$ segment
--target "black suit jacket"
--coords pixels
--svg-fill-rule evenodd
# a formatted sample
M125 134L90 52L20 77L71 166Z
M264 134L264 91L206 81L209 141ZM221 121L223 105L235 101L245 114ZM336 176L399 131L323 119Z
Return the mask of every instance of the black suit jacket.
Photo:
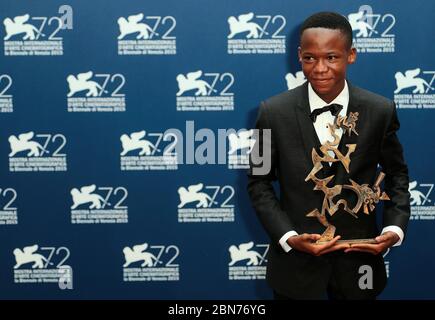
M316 218L305 217L307 213L316 208L321 209L324 196L323 191L313 191L313 181L304 182L305 178L313 167L311 156L312 148L321 146L309 115L308 82L301 86L273 97L261 103L256 125L256 129L271 129L271 169L268 174L254 175L252 161L248 176L248 190L252 203L261 222L271 239L267 269L267 281L275 291L293 298L321 298L332 278L346 296L356 298L361 298L379 294L386 285L386 277L384 263L381 255L376 256L364 253L353 253L335 252L317 257L295 250L286 253L280 245L279 240L287 231L294 230L300 234L307 233L322 233L325 229ZM409 182L408 170L403 157L402 147L396 134L399 124L394 103L388 99L352 85L348 81L349 93L349 103L347 112L359 112L356 128L359 135L343 133L338 149L345 155L347 151L346 144L358 144L351 157L350 171L348 174L340 162L334 162L331 167L324 163L324 170L316 175L325 177L335 174L335 178L328 186L340 184L350 184L349 177L360 184L374 185L378 163L386 174L384 189L392 201L385 201L383 211L383 226L395 225L400 227L405 233L410 214L408 186ZM341 209L328 219L337 227L336 234L345 239L371 238L379 235L375 211L367 215L360 212L357 219ZM359 268L364 265L371 265L374 275L372 290L360 290L358 283L362 275ZM340 198L346 198L352 207L357 196L351 191L343 190ZM276 194L272 184L277 179L279 183L280 195ZM261 150L263 142L261 135L257 141Z

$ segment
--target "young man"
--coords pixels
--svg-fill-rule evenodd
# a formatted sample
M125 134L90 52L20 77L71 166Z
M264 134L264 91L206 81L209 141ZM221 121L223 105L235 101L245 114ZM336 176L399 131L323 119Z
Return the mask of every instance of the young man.
M401 245L410 215L408 184L408 170L403 157L402 147L396 134L399 124L394 103L385 98L352 85L346 79L346 67L356 61L356 51L352 46L352 28L342 15L330 12L321 12L311 16L302 25L300 35L299 60L307 80L305 84L275 96L261 103L256 126L260 131L271 128L271 138L267 145L271 150L271 170L265 174L254 173L253 164L248 175L248 191L253 205L261 222L271 239L266 279L274 291L275 298L310 299L322 299L328 296L334 299L374 299L386 286L386 275L382 253L391 247ZM305 216L314 209L321 209L325 194L318 190L313 190L314 182L304 180L313 168L312 149L334 139L328 126L334 123L336 116L349 116L350 112L358 115L355 134L343 133L340 129L334 132L341 139L338 148L343 155L347 154L349 144L357 144L356 149L350 156L349 173L340 161L322 163L324 168L317 174L320 178L335 177L327 186L350 184L349 178L360 185L365 184L373 186L379 164L386 175L384 190L391 200L384 202L382 231L377 230L375 211L365 215L362 208L356 217L343 210L343 206L332 215L326 213L326 218L336 227L335 238L324 244L315 244L326 228L316 219ZM339 238L344 239L357 239L376 238L377 244L360 244L336 243ZM344 189L337 198L344 198L352 208L357 199L355 194ZM272 184L274 180L279 180L280 198L275 193ZM373 279L366 279L366 285L361 285L362 269L369 278L373 274ZM260 149L267 146L263 139L257 139ZM330 105L335 107L313 111Z

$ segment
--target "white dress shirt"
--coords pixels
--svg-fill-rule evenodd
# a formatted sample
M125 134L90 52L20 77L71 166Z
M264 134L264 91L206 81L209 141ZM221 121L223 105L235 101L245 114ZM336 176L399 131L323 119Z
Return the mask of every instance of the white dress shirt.
M308 85L308 95L311 113L315 109L324 107L324 106L332 104L339 104L343 106L343 109L339 113L342 117L346 116L349 102L349 90L346 80L345 82L345 86L338 96L332 101L328 103L321 99L313 89L310 83ZM317 116L314 126L317 135L321 144L323 144L328 140L332 142L334 139L329 130L328 124L333 124L336 118L329 112L324 112ZM290 230L282 236L279 242L285 252L289 252L293 248L286 242L289 237L299 235L295 230ZM404 236L403 230L397 226L392 225L384 228L381 233L382 234L388 231L392 231L398 235L400 239L394 246L398 246L402 243ZM342 130L336 130L336 134L341 138L342 134ZM332 157L336 157L333 151L328 151Z

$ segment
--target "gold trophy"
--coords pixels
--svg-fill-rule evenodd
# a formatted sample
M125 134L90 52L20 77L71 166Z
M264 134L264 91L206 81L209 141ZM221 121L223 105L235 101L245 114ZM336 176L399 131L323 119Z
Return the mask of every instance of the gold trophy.
M313 148L312 153L313 168L304 181L312 180L315 185L314 190L318 190L323 191L325 195L320 213L317 208L308 213L306 217L316 217L319 222L327 228L315 244L320 244L333 240L336 228L326 219L326 214L332 215L338 211L340 205L343 205L345 211L357 218L357 214L363 206L364 214L368 214L375 209L375 205L381 200L390 200L387 194L380 190L380 185L385 176L384 172L380 172L372 188L367 184L361 185L350 179L351 185L336 185L332 187L326 186L335 177L333 175L323 179L317 178L316 175L323 167L322 162L341 162L348 174L349 172L350 161L350 156L356 148L357 144L347 144L348 151L345 156L337 149L340 139L335 131L339 129L343 130L343 135L346 131L349 136L353 133L357 135L356 126L356 122L358 119L358 112L352 113L344 117L338 115L333 125L329 124L328 127L332 136L334 137L334 142L327 141L320 147L321 155ZM341 199L334 203L333 198L340 194L343 189L348 189L354 192L357 196L357 202L354 208L350 208L346 200ZM340 240L336 243L348 243L352 244L359 243L377 243L376 239L353 239L349 240ZM329 152L333 152L335 156L334 158Z

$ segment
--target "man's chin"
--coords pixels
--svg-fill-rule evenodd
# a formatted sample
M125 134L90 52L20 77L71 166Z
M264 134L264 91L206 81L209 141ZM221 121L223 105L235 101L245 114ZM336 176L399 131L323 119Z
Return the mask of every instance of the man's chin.
M321 95L325 95L330 94L333 88L329 85L328 86L316 85L312 85L313 90L318 94Z

